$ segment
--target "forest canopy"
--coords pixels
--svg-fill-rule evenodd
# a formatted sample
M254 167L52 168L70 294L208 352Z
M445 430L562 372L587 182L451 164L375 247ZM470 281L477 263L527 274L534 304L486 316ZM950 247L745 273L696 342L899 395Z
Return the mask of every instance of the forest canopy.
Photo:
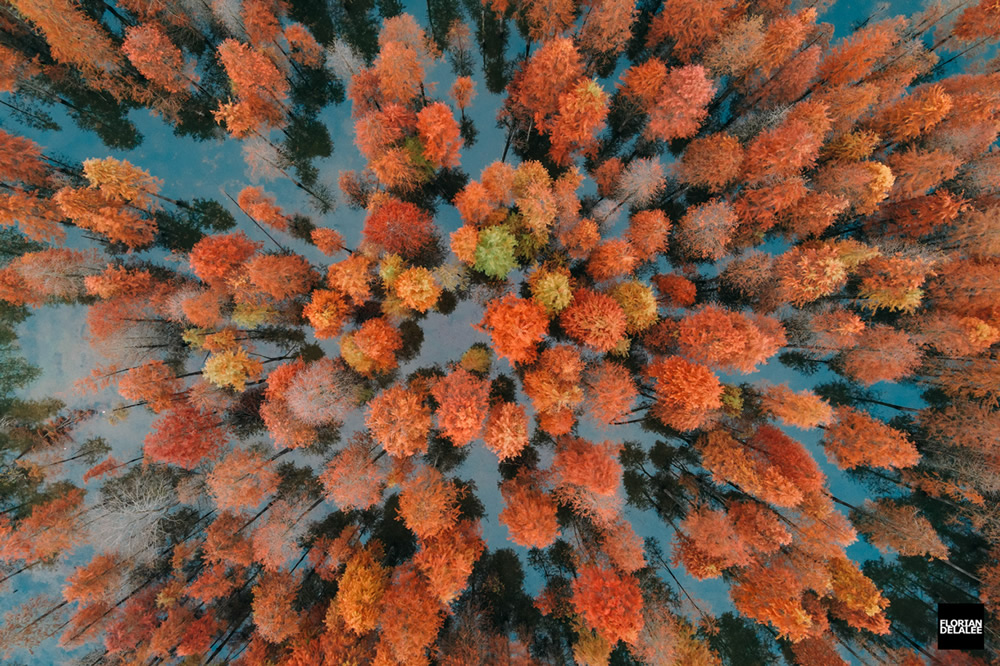
M188 0L5 0L0 9L0 657L39 663L434 664L784 664L988 664L996 648L1000 593L1000 160L1000 5L994 0L931 0L909 16L880 7L860 16L827 0L432 0L428 1ZM986 649L960 653L937 649L937 603L984 604Z

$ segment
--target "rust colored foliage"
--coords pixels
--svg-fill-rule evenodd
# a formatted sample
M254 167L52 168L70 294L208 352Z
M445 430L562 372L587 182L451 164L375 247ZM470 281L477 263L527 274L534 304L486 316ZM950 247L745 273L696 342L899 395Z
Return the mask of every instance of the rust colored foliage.
M947 559L948 550L928 519L921 515L917 507L898 503L884 498L873 502L867 499L862 510L852 519L858 529L867 533L869 541L883 553L895 551L904 556L929 557Z
M343 574L340 579L336 599L330 607L330 613L337 613L347 627L358 634L364 634L377 626L382 609L382 601L389 583L389 571L379 563L381 549L377 542L373 542L353 555L348 561ZM331 624L328 616L327 625Z
M543 351L536 366L524 373L523 388L541 417L564 413L571 424L574 419L572 412L583 401L583 391L580 385L583 363L578 351L569 345L559 345ZM565 433L550 431L550 434L556 435Z
M96 76L100 73L117 71L120 67L120 58L108 34L76 5L68 0L18 0L12 3L17 12L40 29L56 60L79 67L81 71L90 76Z
M809 636L815 622L802 605L803 588L791 566L776 562L752 567L739 577L739 581L731 587L730 596L734 605L741 613L762 623L769 623L783 636L796 643Z
M656 402L653 408L653 414L666 425L681 430L691 430L702 426L707 421L711 411L721 406L722 386L717 377L705 366L687 361L677 356L670 356L650 364L646 370L647 375L656 382L654 386Z
M316 278L313 269L305 259L298 255L258 255L246 262L246 275L251 284L260 292L278 301L306 294Z
M430 590L442 604L448 604L456 600L466 586L475 564L485 547L478 521L464 520L451 529L434 537L422 540L422 549L414 556L414 563L424 574L428 580Z
M552 464L553 473L558 483L580 486L593 493L600 495L610 495L616 492L622 474L622 470L617 458L622 448L621 444L609 441L596 444L577 437L565 437L558 440L556 454Z
M239 510L258 506L263 499L274 492L277 488L279 480L278 474L273 470L271 462L256 450L235 449L220 460L206 478L206 484L220 510Z
M383 599L383 610L380 620L382 640L386 642L398 663L422 663L426 649L435 639L444 621L443 608L423 577L410 565L403 565L395 570L391 583Z
M189 255L189 266L196 276L211 286L225 288L228 282L247 259L254 255L261 244L252 241L241 232L231 234L207 236L198 241L193 247Z
M367 321L356 331L343 336L340 342L342 357L352 368L363 375L372 376L377 373L389 372L397 367L396 353L403 347L402 333L384 318L378 317Z
M459 130L459 126L450 109L444 104L437 102L424 107L417 116L417 128L423 149L425 157L438 167L453 168L459 166L459 153L463 143Z
M262 128L267 129L282 126L285 122L285 107L289 91L289 84L286 78L263 51L228 38L218 46L219 58L229 77L237 100L225 103L216 111L216 117L225 122L228 130L235 136L240 137Z
M240 207L256 220L278 231L287 231L290 220L275 203L275 197L267 194L258 187L248 186L239 192L237 200Z
M299 581L292 573L276 571L263 573L260 580L253 589L253 599L252 606L254 623L259 634L267 641L275 644L280 643L298 631L298 617L292 606L295 599Z
M681 182L706 188L713 191L721 189L736 178L739 174L743 158L743 148L737 139L725 133L717 133L701 138L697 138L691 141L676 168L678 178Z
M600 424L609 425L628 416L638 394L638 390L630 372L621 364L603 361L587 373L585 381L585 404L588 414Z
M443 291L434 276L428 269L420 266L415 266L406 269L396 277L393 286L396 294L405 306L422 313L426 312L435 306Z
M573 583L572 605L583 616L584 620L612 645L621 640L628 642L634 642L643 627L644 622L642 612L643 602L637 580L630 575L617 574L614 570L592 565L588 565L581 568L577 577Z
M824 446L840 469L850 469L860 466L869 466L893 469L913 466L919 462L920 456L914 445L905 434L876 420L862 412L845 406L835 409L836 423L832 426L827 427L823 440Z
M678 342L681 353L693 360L726 370L746 373L753 372L785 344L784 328L777 320L759 315L748 316L723 310L714 306L707 306L696 313L685 317L680 321Z
M376 441L392 456L403 457L426 451L428 444L428 435L431 424L430 408L425 404L423 396L413 389L395 385L376 396L369 404L366 422Z
M315 336L320 339L336 338L341 332L351 309L345 297L340 291L317 289L312 292L310 301L303 310L303 314L313 328Z
M524 115L531 117L540 128L544 128L546 119L558 111L560 96L574 85L583 74L583 65L580 55L569 38L559 37L544 42L540 48L536 50L511 83L509 89L510 98L513 103L524 110Z
M0 178L5 182L20 182L26 185L32 185L39 186L44 184L47 170L41 158L41 149L39 145L29 139L17 136L0 130L0 158L2 162L0 169Z
M627 321L625 313L619 304L609 295L588 289L580 289L574 292L572 304L561 314L560 321L565 331L576 340L596 350L604 352L611 350L625 339Z
M499 515L500 522L506 526L510 532L509 539L516 544L530 548L545 548L552 544L559 535L559 526L556 515L557 507L551 495L542 488L538 479L527 473L520 473L517 477L502 484L501 491L504 501L504 506Z
M746 566L752 562L750 550L732 524L727 512L702 506L688 514L682 523L674 558L675 563L682 563L690 574L697 579L717 578L726 568Z
M516 457L529 443L529 423L527 414L524 407L515 403L504 402L493 406L490 410L486 421L483 439L486 446L496 454L501 461Z
M434 384L431 393L438 404L437 414L439 427L443 435L448 438L457 446L468 444L481 435L483 422L487 415L489 395L489 383L462 368L454 370Z
M184 93L192 83L197 83L198 77L194 71L193 63L186 63L181 52L160 29L153 25L146 24L137 26L129 26L126 30L122 51L133 65L144 77L170 93Z
M756 444L770 447L756 450L721 431L709 431L698 440L697 447L702 457L702 463L717 484L733 483L748 493L777 506L794 507L802 503L806 492L822 486L824 479L810 459L803 458L804 449L794 441L781 435L780 431L771 428L755 436ZM802 470L796 470L791 466L805 459L808 465Z
M825 401L810 390L794 392L785 384L767 388L762 397L762 406L785 424L806 429L829 424L833 421L833 408Z
M372 456L374 445L370 437L355 435L347 446L333 457L319 477L329 497L341 509L366 509L374 505L381 499L383 487L388 479L387 468Z
M733 207L728 203L718 200L713 201L690 208L679 222L676 237L685 253L694 258L717 260L727 255L727 247L731 240L738 221Z
M856 346L845 354L843 363L846 373L865 385L869 385L882 381L892 382L913 373L920 361L922 353L906 333L883 324L879 324L865 329L857 339Z
M459 488L452 482L445 479L440 472L431 467L421 466L412 476L403 483L399 501L399 514L408 528L422 540L429 539L445 533L454 527L459 517L458 502L460 498Z
M327 283L330 287L343 293L349 297L354 305L361 305L371 297L371 270L373 262L370 258L360 254L354 254L343 260L330 265L327 275Z
M430 245L435 227L429 215L411 203L389 198L377 204L366 219L362 234L365 243L378 251L397 254L407 258L412 258Z
M177 379L172 371L161 361L149 361L126 372L119 381L118 390L124 399L147 403L152 410L157 413L170 409L181 390L181 381Z
M549 322L545 308L533 301L524 299L508 293L501 299L494 299L488 303L482 320L476 328L490 335L494 351L502 358L506 358L512 363L531 363L537 356L537 344L547 335Z
M226 440L225 432L217 416L200 410L183 403L178 403L171 410L164 413L154 420L151 431L144 440L144 452L152 460L176 465L186 469L192 469L205 459L215 457Z

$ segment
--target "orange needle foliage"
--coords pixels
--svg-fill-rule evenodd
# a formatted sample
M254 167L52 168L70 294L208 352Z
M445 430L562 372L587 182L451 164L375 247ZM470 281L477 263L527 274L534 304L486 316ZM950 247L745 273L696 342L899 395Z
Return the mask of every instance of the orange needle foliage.
M548 331L548 319L544 307L532 301L520 298L508 293L501 299L494 299L488 303L482 320L476 328L490 334L493 344L493 348L500 357L509 359L513 363L530 363L537 357L537 343L541 341Z
M849 469L863 465L891 469L913 466L919 462L920 456L913 444L905 434L872 418L857 410L845 406L835 409L836 423L826 428L823 443L836 464L842 469Z
M453 371L435 383L430 393L438 403L437 415L439 426L443 435L447 437L457 446L468 444L481 435L483 420L487 417L489 393L489 384L466 370L460 368Z
M397 385L388 388L370 401L366 423L378 443L392 456L403 457L426 451L428 444L428 436L431 424L431 410L424 402L423 396L414 390Z
M592 627L613 646L619 639L628 642L635 641L643 627L644 621L642 613L643 603L637 580L630 575L621 575L610 569L591 565L581 567L578 576L573 583L572 605L583 617L588 625Z

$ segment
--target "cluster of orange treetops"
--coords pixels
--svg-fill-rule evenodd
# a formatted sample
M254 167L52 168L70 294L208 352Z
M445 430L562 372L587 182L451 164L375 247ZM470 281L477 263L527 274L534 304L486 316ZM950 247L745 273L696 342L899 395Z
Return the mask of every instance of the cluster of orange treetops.
M344 85L364 170L339 173L345 203L366 212L356 248L339 231L285 210L262 188L248 185L233 201L268 241L237 231L207 234L167 261L154 258L161 211L183 209L144 168L110 156L67 165L30 140L0 130L0 221L45 246L20 254L0 270L0 297L13 306L85 303L90 341L106 361L79 387L84 393L114 387L125 402L116 419L135 407L153 412L152 424L133 460L106 457L69 485L46 439L16 461L55 490L29 511L0 513L0 573L7 580L92 547L94 556L64 577L61 598L26 599L0 626L0 645L15 650L56 637L68 648L87 645L108 664L227 657L244 664L721 663L719 629L676 577L725 578L733 607L796 664L841 664L848 653L869 664L986 663L974 655L944 654L910 636L882 590L845 551L861 535L882 552L954 575L995 614L1000 593L1000 410L1000 151L1000 73L982 52L1000 37L997 2L937 2L916 16L873 18L840 40L820 20L823 2L670 0L654 7L620 0L486 0L469 20L518 26L527 46L513 62L497 122L506 140L494 160L449 190L440 184L460 173L477 80L467 66L476 32L459 17L436 40L406 13L382 20L374 58L362 57L341 39L323 45L277 1L213 2L207 19L185 4L118 0L116 32L68 0L14 0L0 14L3 90L26 90L71 71L95 91L175 117L200 86L191 25L212 22L210 45L231 86L213 114L227 134L260 150L296 118L290 88L304 70L329 68ZM469 446L484 446L500 464L501 523L512 543L533 549L545 581L520 621L498 621L483 592L499 581L475 574L488 556L473 486L442 461ZM461 299L482 307L473 326L489 341L403 377L417 323L450 314ZM814 429L830 463L872 482L872 499L844 514L812 452L790 434ZM829 372L842 392L799 390L752 376L781 355L797 370ZM646 549L625 511L635 494L661 517L673 554ZM902 382L926 392L920 405L898 405L874 392ZM463 225L446 235L434 224L437 207L456 207ZM441 90L426 77L447 58L457 76ZM629 424L641 424L643 445L615 437ZM92 241L64 245L70 226ZM15 48L29 32L42 49Z

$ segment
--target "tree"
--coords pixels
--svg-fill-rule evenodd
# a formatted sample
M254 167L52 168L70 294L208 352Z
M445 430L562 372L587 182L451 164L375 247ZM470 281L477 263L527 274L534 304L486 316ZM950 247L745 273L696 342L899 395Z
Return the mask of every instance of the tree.
M154 360L128 370L119 381L118 389L123 398L147 403L154 412L162 412L170 409L182 389L182 383L162 361Z
M224 235L209 235L198 241L192 248L188 258L189 266L196 276L213 287L225 288L229 280L258 249L261 245L252 241L241 232Z
M708 114L707 106L715 94L716 88L708 77L705 68L700 65L688 65L668 70L661 90L652 107L648 109L649 117L646 133L648 137L660 140L668 140L693 137Z
M246 278L256 290L278 301L306 294L316 277L311 266L302 256L294 255L256 255L246 262Z
M179 403L170 410L159 416L154 422L153 429L144 439L144 451L152 460L177 465L185 469L192 469L205 459L215 457L225 442L226 435L216 415L202 411L184 403Z
M232 135L242 137L258 129L280 127L286 123L285 104L288 98L289 85L284 75L262 51L231 39L226 39L218 47L219 58L229 77L237 99L221 105L215 113L218 120L223 121Z
M719 200L712 201L690 208L679 222L676 235L677 240L684 252L694 258L701 259L718 260L727 254L727 246L731 240L738 222L735 212L730 204Z
M303 310L303 314L314 329L316 337L320 339L334 338L340 335L351 309L346 299L342 293L336 290L314 289L311 294L311 300Z
M485 548L478 521L462 520L453 528L441 534L421 541L421 548L415 556L413 561L428 579L430 590L442 604L448 604L456 600L466 586L475 564Z
M293 574L281 571L263 573L260 581L253 589L253 619L257 630L264 639L272 643L281 643L298 631L298 617L292 606L295 598L299 582Z
M643 602L637 580L631 576L618 574L613 570L593 565L588 565L581 568L578 576L573 583L572 606L582 615L586 622L613 646L619 639L629 642L636 640L644 624L642 612Z
M653 19L647 32L646 43L647 47L653 47L669 39L674 41L672 52L680 60L687 61L698 52L698 48L716 36L726 19L725 11L729 4L724 0L712 0L708 2L699 2L695 0L684 0L680 2L664 2L661 11Z
M346 626L357 634L364 634L376 628L382 609L382 601L389 583L389 570L380 564L381 545L375 540L357 551L348 561L343 574L340 579L336 600L331 604L326 625L331 625L329 614L337 613Z
M399 500L399 514L408 528L423 542L448 532L454 528L459 518L460 489L453 482L446 480L438 470L422 464L403 484Z
M450 110L445 104L438 102L424 107L417 115L417 128L423 149L424 156L438 167L453 168L459 166L459 153L463 143L459 130L459 125L455 120Z
M356 388L342 363L328 358L322 358L311 363L296 373L282 393L295 417L312 426L319 426L331 423L343 423L356 404Z
M171 93L185 93L191 84L196 84L199 79L192 62L185 62L182 53L159 28L152 24L126 27L122 51L131 63L147 79Z
M53 199L62 213L80 227L106 235L111 241L123 243L130 248L147 247L153 240L157 231L157 222L153 219L141 217L132 209L113 199L109 199L103 192L65 187L57 191Z
M431 394L438 403L437 413L438 423L443 435L449 438L457 446L465 445L479 437L482 432L483 422L488 412L489 386L486 381L463 369L458 368L436 382L431 390Z
M596 444L577 437L566 436L558 439L556 454L552 464L552 471L558 484L566 484L582 487L589 491L599 495L610 495L616 492L621 478L622 470L617 458L622 448L621 444L609 441Z
M287 231L290 220L275 203L275 198L269 195L257 187L247 186L240 191L237 198L238 205L254 219L278 231Z
M405 306L422 313L426 312L435 306L439 299L442 291L431 271L421 266L414 266L404 270L397 276L393 286L396 294Z
M224 511L239 510L258 506L264 498L276 491L279 479L269 460L259 451L236 448L217 462L206 478L206 483L219 509Z
M588 414L596 421L604 425L609 425L626 417L638 395L638 390L630 374L626 368L616 363L604 361L598 364L587 373L585 381L585 403Z
M411 565L405 565L394 570L391 584L385 595L380 623L382 630L382 638L387 644L396 660L401 663L413 663L424 658L425 651L435 639L443 623L443 609L424 580Z
M8 183L18 182L31 186L43 186L47 178L46 167L42 160L41 148L33 141L0 130L0 156L3 160L3 165L0 169L0 179Z
M833 420L833 408L812 391L806 390L799 392L793 392L787 385L783 384L767 388L762 397L762 406L785 424L807 429L830 424Z
M865 385L869 385L882 381L895 381L912 373L920 362L921 352L906 333L883 324L866 327L857 340L857 346L847 351L843 360L845 373Z
M852 512L852 521L859 529L867 534L869 541L884 553L895 551L904 556L928 557L947 559L949 550L943 543L929 520L921 515L917 507L900 503L884 498L874 502L867 499L862 509Z
M380 463L378 458L372 458L372 451L375 445L370 435L363 433L355 433L347 446L333 457L319 478L329 497L342 509L356 508L366 509L378 503L382 496L382 491L388 480L388 471L385 465Z
M490 408L487 418L483 438L485 445L497 455L500 461L516 457L529 443L528 417L525 408L521 405L510 402L501 402Z
M370 403L366 423L378 443L392 456L403 457L426 451L428 446L428 435L431 423L431 415L429 407L424 403L423 397L414 390L395 385L377 395Z
M40 2L18 0L12 4L19 14L37 26L43 34L55 60L76 66L87 75L96 79L103 73L114 73L120 69L120 59L111 40L98 24L68 0L47 0Z
M654 416L667 425L682 430L690 430L700 427L707 422L710 411L721 406L722 386L717 377L707 368L701 365L687 361L677 356L670 356L650 364L646 369L646 374L656 382L654 386L656 402L652 409Z
M399 330L382 317L367 320L358 330L343 336L340 340L340 352L347 364L363 375L372 376L376 373L393 371L397 365L396 354L403 346L403 337Z
M753 318L737 313L729 312L710 305L684 317L678 325L678 343L680 352L693 360L729 371L752 372L785 345L784 327L776 320L758 315Z
M491 300L487 305L482 321L475 328L491 336L493 348L500 357L509 359L513 363L530 363L537 357L537 345L548 332L548 318L544 307L532 301L521 298L508 293L503 298Z
M406 258L412 258L428 247L432 240L434 225L429 215L412 204L392 198L388 198L374 205L365 223L362 234L365 243L377 251L398 254Z
M911 467L919 462L920 456L914 445L905 434L880 422L865 414L850 407L842 406L835 409L836 423L827 428L822 442L835 463L842 469L849 469L861 466L881 467L889 469Z
M574 292L572 304L560 315L560 322L567 333L576 340L599 351L606 352L614 348L624 340L627 326L627 319L624 310L610 295L588 289L579 289Z

